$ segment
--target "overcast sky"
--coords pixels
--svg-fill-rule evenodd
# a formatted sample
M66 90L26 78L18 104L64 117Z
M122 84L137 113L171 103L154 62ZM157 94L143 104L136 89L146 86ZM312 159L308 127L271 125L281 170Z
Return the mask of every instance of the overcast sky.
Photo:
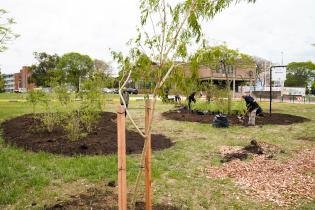
M33 52L44 52L61 54L74 51L89 55L93 58L102 59L110 63L111 59L109 49L126 52L127 48L125 43L134 36L139 17L138 0L35 0L1 0L0 8L10 11L9 16L15 18L17 24L12 28L15 32L21 35L15 42L10 45L8 50L0 54L0 64L3 73L15 73L23 66L35 63ZM284 52L284 64L294 61L306 61L311 60L315 63L315 47L310 45L315 42L315 0L257 0L257 4L248 4L242 3L225 10L210 21L204 24L204 31L208 40L213 44L227 43L229 47L236 48L245 53L265 58L277 63L281 63L281 52Z

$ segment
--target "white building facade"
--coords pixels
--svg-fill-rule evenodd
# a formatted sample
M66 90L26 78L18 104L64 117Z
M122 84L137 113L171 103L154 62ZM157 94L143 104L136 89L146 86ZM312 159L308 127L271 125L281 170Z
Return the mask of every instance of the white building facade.
M5 82L4 86L5 92L14 92L15 81L14 74L5 74L4 77L4 82Z

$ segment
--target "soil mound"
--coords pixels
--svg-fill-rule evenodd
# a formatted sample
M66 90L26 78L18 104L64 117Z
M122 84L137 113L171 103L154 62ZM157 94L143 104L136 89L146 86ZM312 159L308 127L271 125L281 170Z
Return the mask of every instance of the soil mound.
M113 192L109 190L102 191L102 190L92 188L87 191L89 192L83 193L77 196L73 196L73 199L69 201L61 202L53 205L49 207L43 208L46 210L56 210L77 209L87 210L94 209L118 210L117 204L118 200L118 196ZM154 204L153 207L154 210L180 210L180 208L166 204ZM136 205L136 210L144 210L145 208L145 203L143 202L137 202ZM128 201L128 205L132 202ZM131 207L130 205L128 209L132 208Z
M277 154L284 151L278 147L278 146L266 143L267 142L257 142L255 139L251 140L250 144L242 148L237 146L235 147L223 146L225 147L221 148L220 155L221 153L222 158L221 162L229 162L237 159L242 160L246 159L250 156L255 155L262 155L267 158L271 159Z
M269 113L264 113L263 116L257 116L256 119L256 125L288 125L296 123L301 123L305 122L310 121L309 119L299 116L292 115L279 113L274 113L270 116L269 117ZM201 114L198 112L194 112L192 113L186 110L174 110L172 111L165 112L161 115L163 116L167 119L179 121L196 122L209 124L213 122L215 115L211 113L209 114ZM228 115L229 125L231 126L240 125L247 126L247 124L248 118L242 119L236 115L230 115L229 117Z
M60 154L69 156L78 155L104 155L117 153L117 135L116 114L109 112L103 112L94 132L90 134L86 137L78 141L69 141L66 136L65 131L61 128L57 128L52 132L50 133L43 129L38 129L39 122L34 121L32 114L25 115L5 121L1 126L3 129L3 136L6 143L29 150L36 152L43 151L55 154ZM144 142L143 138L136 132L126 130L126 150L127 154L137 153L141 153ZM152 134L152 150L162 150L171 147L173 144L170 139L163 135L157 134Z

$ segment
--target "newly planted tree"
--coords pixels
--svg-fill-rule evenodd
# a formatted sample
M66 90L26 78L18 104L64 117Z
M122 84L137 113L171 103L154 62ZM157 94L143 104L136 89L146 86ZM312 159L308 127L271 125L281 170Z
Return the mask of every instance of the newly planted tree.
M46 99L46 95L43 91L39 90L32 90L30 91L29 91L27 96L26 99L28 102L32 104L32 111L34 115L36 111L36 106L40 103L44 101Z
M84 132L80 122L80 112L76 111L69 111L65 116L65 122L63 123L63 127L69 140L72 141L76 141L86 136L87 134Z
M43 101L44 103L45 108L45 112L40 118L43 124L47 131L51 133L61 122L61 117L60 113L58 113L56 109L56 104L51 100L52 99L48 97Z
M96 122L98 121L100 117L100 113L102 110L102 106L104 103L104 98L101 90L101 86L103 82L102 78L98 77L94 77L86 81L85 82L82 87L84 91L80 92L80 96L82 100L80 108L80 119L84 127L88 133L92 132L94 127L95 127Z
M212 18L218 13L233 3L238 3L240 0L224 0L220 1L200 0L187 0L177 1L155 0L140 0L140 6L141 14L140 18L141 22L138 28L138 36L129 43L137 50L132 50L133 54L129 59L122 56L118 53L114 53L114 57L120 62L124 77L124 81L121 82L120 91L120 97L123 99L121 92L129 80L133 70L137 68L134 56L145 55L148 57L154 67L150 68L150 73L155 76L151 79L155 85L152 92L153 96L153 104L152 111L154 114L156 100L159 91L163 86L165 82L169 77L176 66L180 66L182 63L187 62L188 56L188 45L194 41L199 42L202 36L201 20L208 20ZM144 148L142 155L141 163L143 166L147 142L151 138L147 136L136 126L141 135L146 137ZM147 135L151 133L152 125L152 116L148 121ZM137 188L142 171L141 169L135 186ZM245 0L248 2L254 2L254 0ZM174 61L183 61L179 63ZM127 109L128 117L130 115Z

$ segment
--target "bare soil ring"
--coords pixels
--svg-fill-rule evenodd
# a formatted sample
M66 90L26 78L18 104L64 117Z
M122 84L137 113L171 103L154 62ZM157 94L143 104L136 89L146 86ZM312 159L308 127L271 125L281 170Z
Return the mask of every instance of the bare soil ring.
M308 119L300 116L290 115L291 114L274 113L270 116L269 117L269 113L264 113L263 116L257 116L256 119L256 125L288 125L297 123L301 123L306 122L311 120ZM174 110L172 111L165 112L161 115L163 116L167 119L179 121L194 122L202 123L207 124L212 123L215 116L214 114L202 114L193 112L193 113L189 112L186 110ZM235 115L231 115L227 117L231 126L239 125L246 126L247 124L248 118L242 120L238 118L239 117Z
M3 135L5 143L36 152L43 151L55 154L60 154L68 156L79 155L104 155L117 153L117 135L116 114L109 112L103 112L94 132L90 134L86 137L78 141L70 141L68 140L64 131L61 127L56 128L53 132L50 133L43 129L38 129L39 120L34 120L31 114L20 116L3 122L1 126L3 130ZM142 137L137 132L126 130L126 154L141 153L143 147L144 141ZM152 134L152 150L162 150L171 147L173 144L170 139L163 135L157 134Z

